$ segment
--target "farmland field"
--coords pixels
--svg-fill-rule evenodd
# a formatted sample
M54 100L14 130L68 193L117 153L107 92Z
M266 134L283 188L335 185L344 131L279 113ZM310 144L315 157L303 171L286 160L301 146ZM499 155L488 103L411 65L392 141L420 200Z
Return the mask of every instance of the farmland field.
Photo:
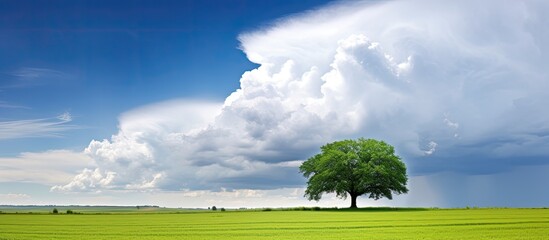
M70 215L64 214L0 214L0 239L549 239L549 209L459 209L437 210L400 209L396 210L367 210L351 211L347 210L299 211L187 211L176 213L157 212L151 213L123 213L97 214L91 213Z

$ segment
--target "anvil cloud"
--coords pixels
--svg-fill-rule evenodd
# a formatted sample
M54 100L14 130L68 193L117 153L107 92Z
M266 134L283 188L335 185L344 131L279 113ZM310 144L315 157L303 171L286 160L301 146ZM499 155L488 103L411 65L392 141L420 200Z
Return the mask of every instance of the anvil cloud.
M268 189L302 187L304 182L297 169L300 163L316 152L321 145L334 140L361 137L382 139L393 145L408 165L412 177L452 172L464 176L498 174L517 167L549 164L549 111L544 110L549 100L548 52L549 34L545 29L549 24L549 4L543 1L391 1L376 3L366 1L337 3L314 11L280 20L271 26L241 35L242 51L259 67L243 74L240 80L240 87L220 103L180 100L142 107L123 114L120 118L119 132L110 139L92 141L84 152L96 161L97 169L86 169L69 183L51 189L65 191L93 191L98 188L115 189L207 190L232 189Z

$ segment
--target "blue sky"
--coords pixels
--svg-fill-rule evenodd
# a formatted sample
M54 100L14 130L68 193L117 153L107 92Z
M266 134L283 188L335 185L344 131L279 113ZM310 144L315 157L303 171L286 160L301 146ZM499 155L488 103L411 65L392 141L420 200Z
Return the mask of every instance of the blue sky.
M297 167L327 142L360 137L381 139L393 145L408 167L410 193L392 201L359 199L359 205L422 206L456 207L481 206L537 207L548 205L549 192L544 185L549 179L549 113L544 110L549 98L548 50L549 36L543 29L549 24L549 4L542 1L519 2L475 1L446 2L434 1L278 1L22 1L2 2L0 30L0 204L148 204L179 207L206 207L212 205L230 207L270 207L303 205L346 206L348 202L329 194L319 202L309 202L303 196L305 182Z
M269 24L276 19L322 5L325 1L214 1L24 1L6 1L2 4L0 33L2 38L0 101L9 107L0 108L2 120L12 120L54 118L66 112L71 113L76 130L62 132L63 138L10 140L4 141L0 148L3 156L12 156L24 151L40 151L55 148L66 148L77 149L85 147L91 139L108 138L116 129L118 113L148 103L177 98L223 99L238 87L238 79L242 73L255 67L239 48L238 34L253 30Z

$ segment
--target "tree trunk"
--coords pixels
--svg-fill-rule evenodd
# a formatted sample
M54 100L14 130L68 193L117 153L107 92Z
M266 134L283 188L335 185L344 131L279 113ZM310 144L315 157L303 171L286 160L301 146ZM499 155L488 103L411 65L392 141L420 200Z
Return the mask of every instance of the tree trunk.
M356 194L352 193L350 194L351 198L351 204L350 208L357 208L357 206L356 202L358 195Z

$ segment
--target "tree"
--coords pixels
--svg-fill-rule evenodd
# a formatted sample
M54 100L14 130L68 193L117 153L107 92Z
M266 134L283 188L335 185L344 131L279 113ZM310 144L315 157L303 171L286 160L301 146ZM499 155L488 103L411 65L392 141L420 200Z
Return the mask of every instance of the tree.
M305 195L310 200L320 201L323 193L336 193L338 197L346 199L349 195L351 199L351 208L357 208L356 201L357 197L366 194L371 198L377 200L384 197L392 200L393 194L407 193L406 183L407 183L406 167L399 156L396 155L392 146L382 141L360 138L356 140L347 140L332 142L321 147L321 152L305 161L300 167L300 171L308 180Z
M54 214L58 214L58 209L56 208L54 208L52 212Z
M217 210L216 206L212 206L211 210L216 211Z

